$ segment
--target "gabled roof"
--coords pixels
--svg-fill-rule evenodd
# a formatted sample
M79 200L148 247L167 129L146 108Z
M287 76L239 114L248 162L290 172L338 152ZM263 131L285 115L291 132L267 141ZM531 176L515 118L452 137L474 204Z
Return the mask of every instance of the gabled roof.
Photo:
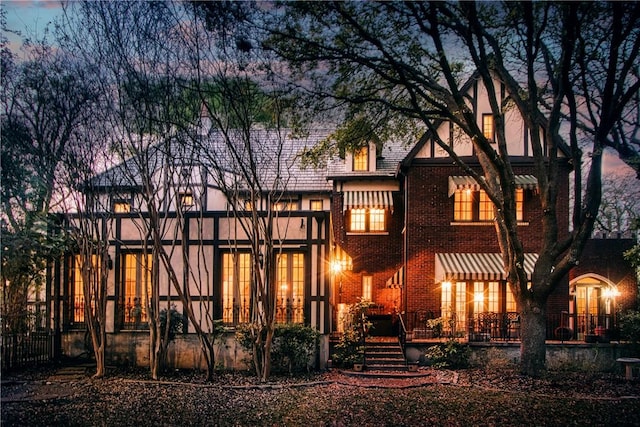
M343 179L347 178L352 179L380 178L387 177L395 177L398 170L399 165L408 154L413 146L413 142L399 141L386 141L377 156L375 171L346 171L344 158L335 158L329 161L327 167L327 179Z
M287 192L328 192L332 188L325 178L326 174L326 167L302 167L299 155L303 149L312 147L328 135L327 131L319 130L311 132L306 137L293 137L290 131L284 130L257 129L251 132L249 144L239 131L223 134L217 131L210 132L198 145L188 141L192 140L175 135L168 140L150 144L144 152L132 157L94 177L90 185L95 188L103 188L133 189L142 187L143 167L149 171L159 170L169 157L176 165L204 165L206 169L221 165L219 171L239 176L240 159L248 159L250 147L260 183L265 191L278 187ZM231 154L235 149L236 157Z

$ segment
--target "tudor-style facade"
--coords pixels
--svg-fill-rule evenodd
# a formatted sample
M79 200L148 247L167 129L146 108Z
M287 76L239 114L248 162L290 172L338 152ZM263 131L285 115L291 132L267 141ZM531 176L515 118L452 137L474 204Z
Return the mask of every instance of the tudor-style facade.
M330 333L341 332L347 306L363 299L373 302L369 312L376 324L373 334L390 335L398 333L397 314L414 339L430 338L428 319L442 318L446 333L470 339L518 339L518 311L503 270L493 222L493 208L477 183L449 158L427 133L419 142L387 141L383 144L370 143L356 151L330 161L325 169L301 168L296 155L328 134L321 131L304 140L289 139L285 153L290 181L273 206L278 237L278 322L304 323L318 329L323 336L319 359L321 365L328 357ZM221 190L208 177L205 169L190 163L191 185L172 188L174 207L167 210L165 220L185 222L179 234L163 243L174 245L187 256L171 258L173 266L199 306L198 316L205 323L218 318L231 327L248 320L250 243ZM148 297L149 267L138 222L147 218L141 209L138 183L115 184L105 180L102 197L108 197L111 268L107 312L111 359L146 363L144 302ZM559 327L571 329L571 338L581 338L601 327L608 327L619 309L634 307L637 295L636 274L619 256L606 263L582 262L548 299L548 337L553 339ZM528 131L513 109L505 117L508 146L516 179L518 232L524 246L526 271L530 274L542 244L539 226L542 214L538 195ZM61 351L70 356L84 351L83 315L75 255L71 253L56 269L49 289L55 328L62 331ZM481 171L470 141L446 121L437 129L441 140L448 141L469 167ZM479 80L468 83L470 105L487 137L493 134L492 122ZM198 346L188 322L176 346L175 366L198 365ZM568 163L561 163L558 212L560 234L569 233L569 181L571 170ZM220 358L226 366L238 366L240 359L232 338L228 337ZM166 281L162 281L160 300L173 302L180 312L183 308ZM254 210L262 215L269 200L264 193ZM595 251L591 242L584 254L587 261ZM264 168L265 179L274 178L268 166ZM126 162L113 169L131 167Z

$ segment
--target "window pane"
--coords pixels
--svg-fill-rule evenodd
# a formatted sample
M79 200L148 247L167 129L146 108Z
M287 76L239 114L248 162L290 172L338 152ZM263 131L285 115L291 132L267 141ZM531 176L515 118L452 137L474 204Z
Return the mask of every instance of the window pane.
M249 253L225 253L222 257L222 298L223 322L227 324L234 324L249 322L250 287L251 257Z
M368 147L363 147L353 153L353 171L368 171Z
M479 210L479 221L492 221L494 218L494 213L493 204L489 198L485 191L480 191Z
M281 323L304 323L304 288L305 281L304 258L304 254L300 253L285 253L277 256L277 282L276 322Z
M488 282L487 306L487 310L490 312L494 312L496 313L500 311L499 306L499 282Z
M365 216L366 212L365 209L351 209L350 214L351 212L350 218L350 231L366 231L365 224Z
M371 301L372 299L372 276L363 276L362 279L362 296L363 300L366 300Z
M310 210L315 211L322 211L323 209L323 201L321 200L311 200L310 203Z
M516 217L517 221L523 221L523 216L524 194L524 190L520 188L521 189L516 189L515 195L516 203Z
M455 292L455 317L456 321L455 326L457 331L464 331L467 319L467 297L466 282L457 282Z
M369 214L369 231L385 231L385 209L370 209Z
M113 209L114 213L126 213L130 212L130 203L125 201L117 201L119 202L114 202L114 206Z
M493 141L494 139L494 123L493 116L490 114L483 114L482 119L483 134L489 141Z
M148 319L147 308L149 305L151 294L151 270L152 258L150 254L145 256L141 253L135 254L126 254L123 256L124 290L123 294L124 302L124 324L125 328L136 329L146 326Z
M473 195L472 191L467 189L468 190L456 190L454 197L454 221L472 221L472 207Z
M82 274L81 256L77 254L74 258L73 283L73 305L72 322L77 323L82 323L85 321L84 310L84 292Z
M484 282L474 282L474 296L473 294L474 302L474 314L482 313L486 311L485 305Z
M511 285L507 283L506 292L506 311L509 312L516 312L517 308L515 300L513 293L511 289Z

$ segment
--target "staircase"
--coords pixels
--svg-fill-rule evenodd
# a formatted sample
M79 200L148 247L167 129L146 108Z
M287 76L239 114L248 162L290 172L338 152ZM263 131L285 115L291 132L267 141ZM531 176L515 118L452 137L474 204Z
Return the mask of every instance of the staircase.
M369 337L366 341L365 351L366 359L366 367L368 370L381 371L408 371L406 360L400 343L397 337Z

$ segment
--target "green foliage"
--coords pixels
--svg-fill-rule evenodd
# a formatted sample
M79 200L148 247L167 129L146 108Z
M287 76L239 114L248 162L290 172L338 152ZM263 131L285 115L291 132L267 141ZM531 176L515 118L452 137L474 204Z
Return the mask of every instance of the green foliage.
M319 341L319 334L317 330L311 327L299 324L279 324L275 327L271 353L272 370L275 372L285 372L292 374L309 370L311 357L317 349ZM237 343L249 354L250 360L253 355L253 340L251 332L251 324L242 324L237 326L235 335Z
M272 347L272 366L275 371L283 371L292 374L295 372L309 371L311 358L314 355L319 343L319 334L317 330L311 327L299 324L280 324L276 326L274 339Z
M338 344L335 346L335 350L332 356L332 360L339 366L347 368L352 367L354 363L363 363L365 337L372 326L366 315L366 311L371 304L369 300L360 300L357 303L350 305L347 314L347 324Z
M172 305L169 312L165 309L162 309L159 314L160 328L162 336L164 336L166 330L168 317L167 313L169 313L169 327L168 335L169 341L173 341L178 333L182 332L183 328L183 317L181 313L177 311L176 305Z
M620 316L619 322L620 320L621 331L622 337L636 344L640 344L640 311L634 310L628 310Z
M433 330L433 337L441 337L443 332L446 319L442 317L437 317L439 318L432 319L428 319L427 322L427 327Z
M444 343L437 344L429 348L425 354L425 356L431 366L435 368L443 368L458 369L468 367L471 353L469 346L461 343L453 339L451 339Z

